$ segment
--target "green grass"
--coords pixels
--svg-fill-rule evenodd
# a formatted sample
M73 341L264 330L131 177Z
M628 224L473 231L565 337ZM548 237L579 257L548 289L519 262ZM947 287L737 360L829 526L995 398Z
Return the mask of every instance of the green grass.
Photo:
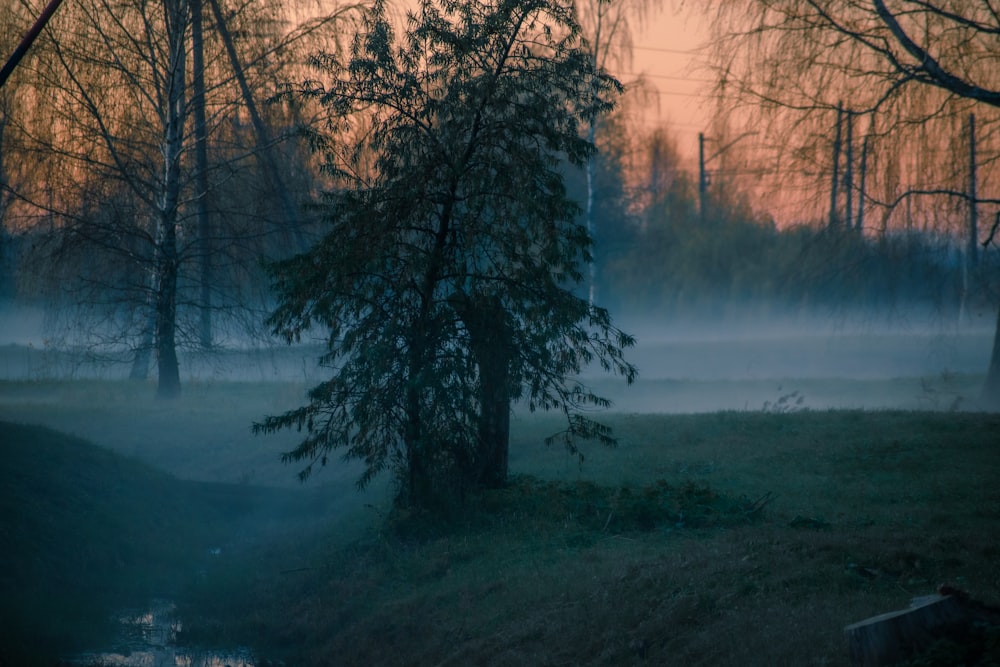
M377 537L347 547L314 545L302 557L310 566L279 581L267 576L247 587L237 606L254 612L238 616L225 604L214 611L234 640L255 637L292 663L322 664L333 655L351 664L394 664L400 655L413 664L631 664L779 665L846 664L845 624L907 606L911 597L930 593L947 581L984 600L999 601L1000 489L996 483L1000 417L980 414L821 412L788 414L726 413L689 416L619 415L609 419L623 439L619 450L593 450L582 468L559 453L538 448L536 434L546 425L521 422L512 465L517 472L533 471L554 482L518 477L510 489L477 499L445 525L419 517L395 517Z
M90 451L71 438L47 454L35 447L21 459L4 458L0 473L23 481L4 485L3 530L23 532L46 517L60 517L45 541L20 540L15 551L26 581L58 569L73 555L70 545L93 545L89 562L118 562L108 556L128 542L143 552L120 560L178 562L200 574L178 589L189 641L217 645L248 644L289 664L414 664L636 664L773 665L847 664L843 625L905 605L947 581L986 601L1000 603L1000 484L1000 415L893 411L728 412L691 415L606 414L621 442L616 450L587 447L585 463L540 443L560 422L551 416L520 416L513 421L510 488L467 499L448 519L386 512L384 486L358 498L350 486L358 468L334 466L304 488L261 490L239 481L244 477L288 487L295 471L274 460L291 440L252 438L248 422L301 400L301 386L207 384L189 388L180 404L164 404L139 396L125 383L0 384L0 420L11 413L93 439L146 462L142 464L91 452L86 466L71 457ZM229 540L221 556L204 560L199 539L205 535ZM250 516L270 519L269 539L249 540ZM74 495L92 475L98 512ZM149 463L184 478L235 483L193 486L152 470ZM92 566L95 581L123 579L116 571ZM143 507L139 486L168 500ZM137 481L115 496L113 479ZM167 528L132 534L136 523ZM323 517L322 526L288 517ZM174 553L187 543L199 553Z

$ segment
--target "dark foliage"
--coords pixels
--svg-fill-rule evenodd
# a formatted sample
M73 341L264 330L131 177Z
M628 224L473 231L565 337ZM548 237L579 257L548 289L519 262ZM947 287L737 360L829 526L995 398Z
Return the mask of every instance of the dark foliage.
M328 351L321 361L332 370L331 378L309 391L309 404L255 425L256 433L294 427L305 432L303 442L284 459L306 462L303 479L336 448L368 465L359 485L390 468L400 484L400 499L409 504L430 505L473 487L502 485L506 477L507 424L511 403L518 400L530 410L561 410L567 415L568 430L555 438L575 452L577 436L614 443L607 429L579 413L579 407L605 407L608 402L572 378L591 363L633 379L636 370L621 355L634 340L613 326L608 313L572 293L590 256L591 241L564 186L563 164L582 165L595 148L580 136L581 120L610 110L619 82L594 68L582 45L572 3L555 0L497 0L485 3L423 2L398 39L381 3L376 4L346 59L326 53L313 58L320 77L287 95L321 104L330 127L310 135L335 186L324 198L329 232L312 250L272 267L279 304L269 323L290 342L315 327L328 333Z

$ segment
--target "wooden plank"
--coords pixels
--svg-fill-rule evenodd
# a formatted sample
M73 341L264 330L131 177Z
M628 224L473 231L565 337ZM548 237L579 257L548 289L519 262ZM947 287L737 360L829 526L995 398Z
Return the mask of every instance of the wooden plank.
M932 595L914 599L910 608L878 615L845 627L851 662L855 667L881 667L894 664L926 648L936 640L970 621L970 614L962 600L950 595Z

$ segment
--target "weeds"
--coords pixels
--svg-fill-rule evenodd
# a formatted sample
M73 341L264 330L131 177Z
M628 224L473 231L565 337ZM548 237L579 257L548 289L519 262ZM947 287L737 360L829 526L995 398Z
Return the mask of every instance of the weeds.
M958 379L956 375L946 369L941 372L936 381L921 377L920 382L922 392L921 397L922 402L926 404L928 409L955 412L962 408L967 402L965 395L958 388Z
M809 409L805 406L805 396L798 390L796 390L782 394L782 388L779 384L778 389L779 395L773 402L769 400L764 402L761 411L765 413L776 414L784 414L802 411Z

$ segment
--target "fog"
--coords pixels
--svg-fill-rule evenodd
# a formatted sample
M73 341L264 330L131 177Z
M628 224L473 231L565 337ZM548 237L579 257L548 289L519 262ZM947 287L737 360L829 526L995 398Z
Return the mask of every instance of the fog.
M590 370L586 378L615 401L615 410L631 412L695 412L773 408L776 400L795 391L804 398L799 408L869 408L942 409L956 407L975 408L977 387L989 364L995 319L992 313L980 313L959 326L932 313L912 312L878 319L862 314L715 322L666 322L633 318L621 321L622 329L636 336L637 344L627 357L639 368L639 380L630 388Z
M896 312L874 316L870 313L823 313L809 317L787 316L718 320L670 320L625 316L616 324L636 338L637 346L627 351L627 359L637 366L640 377L632 387L595 369L586 369L582 379L613 400L616 411L673 413L774 408L775 401L796 391L800 408L904 408L939 409L976 406L975 387L989 364L995 314L983 311L966 318L962 325L933 311ZM97 355L87 349L65 350L50 345L41 308L0 308L0 380L124 379L130 369L128 353ZM264 348L256 340L238 348L207 352L180 350L181 377L187 382L235 381L242 382L316 382L324 373L315 363L323 348L320 341L290 347L278 343Z
M337 540L357 539L382 519L392 491L384 474L365 494L357 494L354 484L364 468L358 462L333 464L302 486L295 477L299 466L282 464L279 453L294 448L302 434L289 431L259 439L249 435L251 421L303 404L305 387L324 376L316 361L323 348L318 341L296 346L244 346L212 352L182 351L179 359L185 390L179 403L154 402L152 383L137 390L125 382L72 390L60 380L85 379L119 380L128 377L129 356L125 351L97 356L89 349L55 349L41 308L0 308L0 380L9 381L0 396L0 421L38 422L140 460L173 476L180 499L172 501L193 525L201 525L203 511L217 517L193 557L194 565L206 586L233 576L226 569L241 567L240 553L310 539L327 540L333 525ZM651 317L622 317L617 324L637 339L626 358L637 366L640 376L633 386L588 367L581 379L614 402L613 411L625 413L685 413L724 410L779 412L829 408L974 410L992 345L994 313L981 313L961 325L931 313L909 313L877 318L864 315L826 314L810 317L670 321ZM129 620L116 644L129 647L123 656L98 646L76 658L78 665L96 661L126 666L181 659L192 665L255 664L244 650L234 646L223 656L210 652L195 658L173 645L172 636L174 601L167 596L118 615ZM167 510L167 504L139 484L131 500L145 518ZM275 572L308 572L313 566L304 553L291 550L279 553ZM126 531L121 539L141 552L165 548L152 537L131 538ZM74 475L65 483L56 475L49 495L66 494L79 483ZM515 405L515 428L530 429L524 408ZM122 522L94 512L89 521ZM169 638L157 644L148 640L150 633ZM122 508L107 510L117 518Z

